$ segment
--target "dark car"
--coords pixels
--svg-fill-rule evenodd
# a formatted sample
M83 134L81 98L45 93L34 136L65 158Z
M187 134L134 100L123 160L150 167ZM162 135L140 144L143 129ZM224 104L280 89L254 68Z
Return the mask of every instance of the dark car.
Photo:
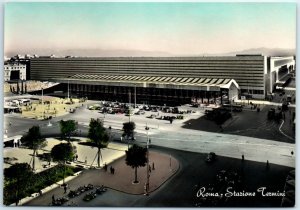
M210 152L207 156L206 158L206 162L212 162L216 160L216 154L214 152Z

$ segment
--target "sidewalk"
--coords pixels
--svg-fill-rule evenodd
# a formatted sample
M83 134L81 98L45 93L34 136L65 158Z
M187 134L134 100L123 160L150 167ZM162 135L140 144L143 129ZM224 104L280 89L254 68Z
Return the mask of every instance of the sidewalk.
M134 179L134 169L126 165L125 160L125 156L111 163L108 163L108 169L106 172L103 168L101 169L91 169L85 170L66 183L70 186L67 193L71 190L75 190L80 186L91 184L95 186L99 186L103 185L108 188L112 189L129 194L138 195L142 195L145 193L144 186L147 181L146 179L147 175L146 166L137 169L138 179L139 183L135 184L133 183ZM157 189L170 178L179 170L180 166L179 162L173 157L167 154L151 151L150 147L149 157L149 161L151 168L150 176L149 181L149 194ZM46 205L50 204L52 199L52 195L55 195L56 198L66 196L63 188L57 187L53 189L50 189L41 196L36 197L26 203L26 205L36 205L40 206L42 204ZM116 169L114 174L110 173L110 166ZM69 202L75 201L80 198L76 197L69 200ZM152 164L154 162L154 169L153 171Z

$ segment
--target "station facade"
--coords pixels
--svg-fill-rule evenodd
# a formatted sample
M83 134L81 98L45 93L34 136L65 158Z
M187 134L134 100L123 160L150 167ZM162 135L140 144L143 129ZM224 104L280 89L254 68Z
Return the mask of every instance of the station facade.
M44 58L33 58L30 65L31 71L31 79L60 82L72 92L82 96L85 95L91 98L99 96L105 98L114 97L128 98L129 93L136 94L138 100L158 103L164 100L182 103L190 101L193 99L200 101L214 99L226 94L231 101L243 95L253 98L264 99L275 83L270 83L271 73L270 58L259 55L238 55L236 56L202 57L93 57ZM294 68L294 63L289 60L284 60L275 68L279 68L280 65L289 69Z

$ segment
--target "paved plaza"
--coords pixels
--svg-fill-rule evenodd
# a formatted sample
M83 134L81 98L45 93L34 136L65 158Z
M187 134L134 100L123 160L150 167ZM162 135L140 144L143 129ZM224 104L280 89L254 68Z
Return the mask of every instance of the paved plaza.
M73 146L75 146L78 154L78 160L72 164L74 165L79 164L85 167L97 166L97 164L94 160L97 153L97 148L93 148L89 146L78 144L80 142L86 142L86 138L78 138L77 141L72 141ZM25 162L29 164L32 163L32 155L33 151L29 149L21 147L20 148L16 147L14 148L8 147L4 149L4 157L11 158L17 158L9 163L4 163L4 168L6 168L13 164L17 162ZM101 166L105 163L109 163L125 155L125 150L127 150L127 145L111 142L107 148L102 149L102 153ZM54 146L60 143L66 143L66 141L62 141L57 139L52 138L48 138L46 147L38 151L39 156L44 153L49 153ZM36 168L37 172L44 170L44 166L48 165L48 162L42 160L36 157ZM50 164L55 165L55 162Z

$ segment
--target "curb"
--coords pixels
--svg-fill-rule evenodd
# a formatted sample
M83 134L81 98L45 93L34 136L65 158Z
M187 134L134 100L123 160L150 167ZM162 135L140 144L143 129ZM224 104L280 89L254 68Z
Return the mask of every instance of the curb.
M284 135L286 137L292 140L296 140L295 139L291 137L284 133L281 129L285 121L283 119L282 122L279 128L280 133Z
M61 186L62 183L63 185L63 180L61 180L57 182L49 186L48 186L41 190L42 194L43 194L52 190L56 188ZM22 199L19 201L19 205L22 205L30 201L39 196L39 193L34 193L32 194L31 195L31 196L26 197ZM70 176L65 178L65 182L71 181L71 180L75 178L83 172L83 170L75 173L73 174L75 175ZM16 206L15 203L10 205L8 206Z

